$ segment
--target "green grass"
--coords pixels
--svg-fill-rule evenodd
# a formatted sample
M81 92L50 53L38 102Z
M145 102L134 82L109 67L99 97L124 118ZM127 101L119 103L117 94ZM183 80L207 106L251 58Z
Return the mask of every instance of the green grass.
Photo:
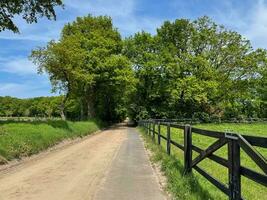
M257 136L267 137L267 123L238 124L228 123L221 124L202 124L194 125L195 127L208 130L215 130L225 132L223 131L230 130L236 133L252 135ZM242 196L246 199L260 200L267 196L267 191L266 187L260 185L242 176ZM193 173L194 179L196 179L199 185L201 185L202 190L199 194L200 198L196 198L194 193L191 197L181 199L208 199L206 198L202 198L203 194L201 192L204 191L209 191L209 199L228 199L228 197L220 191L203 177L195 171ZM197 165L199 166L217 179L226 184L228 183L228 172L226 168L208 159L206 159ZM192 142L194 145L204 149L213 143L216 139L196 134L193 133ZM177 166L182 173L183 167L183 151L180 150L172 145L171 150L171 158L177 161ZM259 169L253 161L241 150L241 165L242 165L262 173L261 169ZM181 144L185 143L184 142L183 137L183 130L171 128L171 139ZM214 153L227 159L227 144L223 147ZM265 157L267 157L267 149L259 148L255 148ZM163 139L161 145L162 150L166 155L166 143ZM178 183L174 181L173 185L180 184L184 181L183 177L176 180ZM166 136L166 127L161 126L161 133ZM193 159L199 154L197 153L193 153ZM157 130L157 125L154 129Z
M98 130L104 125L96 120L75 122L56 120L57 121L50 120L48 121L20 122L8 121L0 122L0 156L4 157L7 160L17 159L25 156L29 156L35 154L52 146L56 144L65 139L72 139L78 137L82 137Z
M147 134L145 134L145 129L139 127L139 129L142 134L145 141L146 146L152 153L151 161L155 163L159 163L161 167L161 171L163 172L167 179L167 189L172 195L173 199L182 200L211 200L216 199L211 196L208 190L203 187L202 186L197 178L193 175L183 176L183 165L182 161L178 157L174 155L168 156L164 147L159 145L155 144Z
M257 123L224 123L218 124L214 123L208 124L210 123L204 124L200 124L194 125L195 127L203 129L211 130L215 130L224 132L228 130L232 131L236 133L248 135L260 136L267 137L267 123L265 122L261 122Z

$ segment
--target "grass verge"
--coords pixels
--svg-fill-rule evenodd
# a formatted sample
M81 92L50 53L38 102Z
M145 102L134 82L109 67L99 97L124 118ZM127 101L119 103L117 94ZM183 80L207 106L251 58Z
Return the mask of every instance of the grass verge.
M78 137L82 137L98 130L104 126L104 124L97 120L84 121L76 122L56 120L49 120L47 121L21 122L17 122L11 121L0 122L0 159L2 156L2 164L4 164L6 160L18 159L25 156L29 156L35 154L52 146L56 144L65 139L72 139Z
M152 152L151 161L160 165L161 170L167 179L167 191L170 192L173 199L182 200L180 199L187 200L211 200L216 199L211 196L208 190L205 190L200 184L197 178L193 175L189 175L183 176L183 163L178 159L174 155L168 156L162 146L160 146L153 142L151 138L145 133L145 129L139 127L139 131L143 136L145 142L145 146Z

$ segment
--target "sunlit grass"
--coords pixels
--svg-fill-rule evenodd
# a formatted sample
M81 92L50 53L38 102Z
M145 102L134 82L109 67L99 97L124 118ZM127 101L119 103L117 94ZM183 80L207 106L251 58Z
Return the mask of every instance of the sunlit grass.
M37 153L54 145L65 139L85 136L86 135L98 130L102 125L95 120L88 121L74 122L57 120L55 121L51 120L42 122L41 121L29 122L16 122L12 121L0 122L0 155L6 159L11 160L15 158L20 158L24 156L29 156L33 154Z
M198 124L193 126L195 127L208 130L213 130L225 132L225 131L229 131L241 134L253 135L256 136L267 137L267 123L238 124L230 123L225 123L221 124ZM246 199L260 200L267 196L267 191L266 187L260 185L242 176L242 196ZM228 169L208 159L206 159L201 162L197 165L199 166L217 179L226 184L228 184ZM210 195L215 199L229 199L226 195L221 192L204 178L195 171L193 173L203 188L210 191ZM192 137L192 141L193 145L197 146L203 149L205 149L213 143L217 139L193 133ZM262 172L252 160L241 149L241 165L242 165L262 173ZM183 137L183 130L174 128L171 128L171 139L178 143L183 145L184 141ZM179 149L172 145L171 148L171 155L177 159L183 164L183 159L184 155L183 151ZM216 151L215 154L227 159L227 144L225 146ZM256 148L263 156L267 157L267 149L260 148ZM161 126L161 134L166 136L166 126ZM161 146L166 153L166 142L162 139ZM193 159L200 154L193 151ZM157 132L158 128L156 125L155 129ZM156 139L157 141L157 134Z

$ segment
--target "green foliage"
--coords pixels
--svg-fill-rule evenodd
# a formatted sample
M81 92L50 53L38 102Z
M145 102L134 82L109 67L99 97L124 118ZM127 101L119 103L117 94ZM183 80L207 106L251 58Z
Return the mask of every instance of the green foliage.
M96 116L108 121L116 121L125 118L126 112L124 108L127 102L127 96L134 88L134 78L130 63L126 57L121 55L122 45L122 40L120 35L117 30L113 27L111 18L105 16L95 17L89 15L82 18L78 17L73 23L69 23L63 28L60 40L57 42L53 41L49 42L46 48L40 48L33 51L31 57L35 63L39 66L39 72L48 72L54 90L60 90L65 92L67 99L71 98L76 100L80 105L80 113L82 119L85 115L89 118Z
M72 139L78 137L82 137L89 134L94 132L100 129L104 124L99 121L95 120L75 122L57 120L57 121L50 120L43 122L14 122L10 121L4 122L0 122L0 155L9 160L16 158L20 158L23 156L29 156L35 154L56 144L65 139Z
M167 178L167 188L166 186L167 191L171 193L172 199L194 200L211 199L209 200L218 199L211 195L209 190L199 183L199 179L193 175L183 176L183 163L178 157L174 156L168 156L162 146L159 146L151 141L151 138L145 134L145 129L139 129L142 134L145 140L145 144L148 149L152 152L151 158L152 162L160 165L161 170Z
M204 122L211 118L260 118L267 117L266 105L267 101L267 70L267 51L263 49L253 49L249 41L236 32L228 30L217 24L207 17L203 17L193 21L185 19L178 19L172 22L165 21L154 36L143 31L123 40L118 31L113 26L111 18L104 16L94 17L90 15L85 17L79 17L73 22L66 25L63 29L59 41L50 41L46 47L37 49L32 52L31 58L39 67L39 73L47 72L54 90L64 93L59 109L60 116L64 119L67 112L70 116L82 119L86 118L97 117L107 121L119 121L128 116L135 120L146 118L201 118ZM45 109L46 115L51 115L52 109ZM29 113L26 109L24 115Z
M46 17L49 19L56 19L56 16L54 8L56 6L62 6L62 1L60 0L26 0L28 1L22 0L1 0L0 3L0 32L6 29L10 30L17 33L19 31L18 27L14 24L13 19L16 15L22 14L23 19L28 23L36 23L38 17Z
M247 117L266 117L266 83L266 62L266 50L261 49L253 50L249 41L245 40L241 35L216 24L207 17L203 17L191 22L191 21L183 19L178 19L173 22L167 21L157 30L157 34L153 36L144 32L138 33L133 36L126 39L124 47L124 53L132 61L138 82L136 92L133 98L130 113L134 119L147 118L164 118L195 117L197 112L203 117L204 115L225 117L225 118L242 116Z
M55 97L41 97L25 99L21 99L10 97L6 96L8 97L0 97L0 117L45 117L49 118L54 117L58 117L60 116L60 112L59 108L61 101L62 97L61 96ZM74 112L73 110L70 112Z

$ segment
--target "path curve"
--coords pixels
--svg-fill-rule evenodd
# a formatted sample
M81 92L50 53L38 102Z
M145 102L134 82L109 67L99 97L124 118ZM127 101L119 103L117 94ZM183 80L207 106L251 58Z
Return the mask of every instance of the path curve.
M117 199L115 200L125 199L129 200L133 199L161 200L165 199L160 189L155 175L151 167L142 142L138 134L134 128L128 128L124 126L118 126L101 132L60 150L49 153L44 156L22 164L0 173L0 200L71 200L92 200L90 199L102 200Z

